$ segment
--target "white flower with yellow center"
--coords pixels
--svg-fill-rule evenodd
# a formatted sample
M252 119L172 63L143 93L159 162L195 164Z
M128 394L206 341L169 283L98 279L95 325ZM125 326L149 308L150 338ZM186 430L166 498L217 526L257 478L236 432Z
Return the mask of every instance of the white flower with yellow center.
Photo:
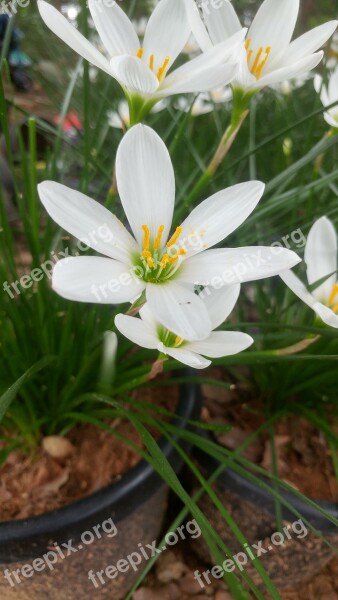
M53 273L53 287L60 295L71 300L117 304L138 299L142 305L146 300L154 316L168 329L184 339L205 339L211 332L211 321L205 306L194 290L197 285L217 287L271 276L293 267L301 259L293 252L281 248L276 256L272 248L258 247L207 250L220 242L242 224L255 208L264 191L264 185L257 181L242 183L216 193L196 207L179 227L170 235L175 201L175 182L173 169L168 150L159 136L149 126L137 125L128 131L119 146L116 159L116 177L118 190L133 236L111 212L86 196L57 183L45 182L39 185L40 198L51 217L68 232L108 258L93 256L68 258L58 262Z
M43 0L38 0L38 6L42 19L53 32L81 56L116 79L123 88L129 100L133 97L148 103L152 104L161 98L180 93L193 93L207 91L215 87L229 83L235 75L237 67L237 60L234 53L243 40L246 30L242 29L225 42L190 61L168 74L176 59L183 49L191 32L183 0L160 0L148 22L142 44L131 21L115 1L112 5L100 0L89 0L89 7L92 18L106 52L106 56L99 51L51 5Z
M334 32L337 26L337 21L328 22L315 28L291 42L299 11L299 0L264 0L257 13L248 31L245 43L241 51L241 58L239 71L236 77L236 86L246 90L254 90L304 74L314 68L321 60L324 52L316 52L329 38ZM225 0L217 6L210 2L202 3L203 21L200 15L194 0L185 0L191 27L201 49L205 51L225 40L241 29L241 25L232 3Z
M338 64L335 69L330 76L329 81L327 86L320 75L316 75L314 81L314 85L317 93L320 93L320 98L323 105L325 107L337 101L337 105L327 110L324 114L324 119L331 127L338 128Z
M324 323L338 329L338 291L337 258L338 251L337 236L335 229L331 221L327 217L323 216L314 223L309 233L305 248L305 261L307 268L307 276L308 282L311 287L315 286L311 294L300 279L291 271L284 272L280 276L289 288L306 304L314 310Z
M210 365L211 361L203 357L216 358L236 354L246 349L253 343L253 339L248 335L240 332L224 331L212 331L208 337L201 341L188 341L167 330L162 324L155 319L149 305L145 304L140 311L140 319L120 314L115 319L115 324L118 330L126 337L140 346L149 349L156 349L163 354L167 355L193 368L202 369ZM228 287L224 287L220 290L215 290L209 295L204 296L203 301L208 312L213 330L219 327L227 318L232 311L237 301L240 290L240 284Z

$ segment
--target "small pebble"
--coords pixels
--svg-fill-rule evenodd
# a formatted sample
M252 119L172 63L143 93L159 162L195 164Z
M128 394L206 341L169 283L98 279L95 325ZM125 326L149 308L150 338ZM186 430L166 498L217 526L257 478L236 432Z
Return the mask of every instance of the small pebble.
M216 592L215 599L216 600L233 600L233 597L231 596L229 592L223 590L219 590Z
M201 586L195 578L193 572L190 571L182 578L179 584L180 586L181 591L190 595L199 594L201 591Z
M68 439L60 436L46 436L42 442L42 446L46 453L52 457L56 459L64 459L71 455L74 451L74 447Z

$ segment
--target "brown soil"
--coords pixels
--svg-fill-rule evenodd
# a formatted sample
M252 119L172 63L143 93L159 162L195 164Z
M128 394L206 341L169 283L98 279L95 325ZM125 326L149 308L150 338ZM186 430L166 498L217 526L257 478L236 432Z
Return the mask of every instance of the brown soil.
M303 418L297 415L292 415L278 421L274 426L274 435L278 475L283 480L307 496L320 500L327 500L338 503L338 488L334 470L330 447L324 435ZM207 422L228 425L232 426L230 431L216 434L219 443L232 450L236 449L252 435L265 421L261 401L252 399L247 390L236 388L231 390L207 385L203 387L204 403L203 417ZM244 457L272 473L272 451L268 432L259 435L243 453ZM216 379L220 379L222 375L218 369L212 369L211 375Z
M62 452L57 453L59 457L55 458L45 451L44 439L33 455L19 450L12 452L0 469L0 521L6 521L26 518L65 506L100 489L117 480L140 460L139 453L120 441L113 434L90 425L78 425L65 437L69 442L67 456L61 459ZM170 411L174 411L178 401L178 387L166 386L165 393L163 388L142 389L137 392L137 400L156 403ZM142 448L142 444L136 431L129 422L116 420L109 425ZM155 438L159 438L157 430L149 429ZM62 439L58 438L62 448Z

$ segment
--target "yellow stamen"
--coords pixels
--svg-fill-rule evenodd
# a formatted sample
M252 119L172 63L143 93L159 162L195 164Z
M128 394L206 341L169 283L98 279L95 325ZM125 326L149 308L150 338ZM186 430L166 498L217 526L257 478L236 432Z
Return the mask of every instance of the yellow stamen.
M149 67L153 72L154 66L154 55L152 55L154 54L150 55L149 62Z
M139 48L138 52L137 53L137 57L141 59L142 58L144 53L144 49L143 48Z
M257 79L259 79L261 75L263 69L268 59L269 55L271 51L271 47L270 46L265 49L265 56L261 63L258 67L255 74Z
M158 80L161 81L164 75L170 61L170 56L167 56L164 61L162 66L158 69L157 76Z
M142 228L144 233L144 237L143 246L144 250L149 250L150 246L150 231L148 226L144 224L143 223Z
M170 258L168 254L164 254L160 263L160 266L163 268L165 268L166 264L169 262Z
M251 69L251 73L254 74L255 74L257 68L263 51L263 47L260 47L256 55L254 63Z
M169 247L173 246L181 234L182 232L182 227L177 227L175 232L168 242L167 243L167 247Z
M141 253L141 257L142 256L146 258L152 257L152 255L150 251L149 250L145 250Z
M251 38L247 38L246 42L245 43L245 49L248 51L251 44Z
M184 339L179 336L176 336L175 341L175 346L179 346L182 342L183 340Z
M155 250L158 250L161 244L161 241L164 230L164 225L160 225L158 231L157 235L155 239L154 246Z
M333 287L328 303L329 305L333 304L335 299L338 294L338 285L336 282L333 286ZM333 307L333 310L335 310L335 307ZM334 305L337 306L338 306L338 304Z
M337 303L332 306L332 310L335 312L338 312L338 303Z
M150 268L154 268L155 264L152 258L150 257L149 256L146 260L148 265Z

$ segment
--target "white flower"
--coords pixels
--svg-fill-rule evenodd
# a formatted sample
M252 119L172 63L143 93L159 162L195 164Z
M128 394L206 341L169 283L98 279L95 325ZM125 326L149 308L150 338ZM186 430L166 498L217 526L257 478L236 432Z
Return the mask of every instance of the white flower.
M101 0L89 0L89 7L93 21L106 51L106 56L100 52L52 6L43 0L37 0L41 17L52 31L81 56L116 79L123 88L128 97L133 96L141 97L145 100L154 102L161 98L180 93L205 91L227 83L232 80L236 72L237 60L233 57L233 53L244 39L245 29L241 30L228 40L213 48L168 74L173 64L185 45L191 32L183 0L161 0L149 19L142 45L131 21L116 2L108 6Z
M154 349L196 369L202 369L210 366L211 362L203 357L216 358L236 354L246 349L253 343L253 339L248 335L240 332L220 331L214 331L204 340L190 342L165 329L154 317L148 303L140 311L141 319L120 314L115 319L115 325L120 332L133 342L148 349ZM231 313L238 298L240 290L240 284L228 287L224 287L220 290L214 291L209 295L205 295L203 300L210 317L212 329L219 327Z
M328 22L315 28L291 42L299 10L299 0L264 0L257 13L247 34L246 42L241 51L241 63L236 82L239 87L248 90L253 90L304 74L314 68L321 60L324 52L315 52L330 38L337 26L337 21ZM193 32L202 50L206 51L241 29L241 24L231 3L225 0L220 5L215 6L212 2L202 3L204 24L200 16L194 0L185 0L189 18Z
M321 76L317 74L314 81L315 90L316 88L317 93L320 93L320 98L323 105L325 107L331 104L336 101L337 105L328 110L324 114L324 118L327 123L332 127L338 128L338 64L335 69L331 75L329 79L328 86L325 85Z
M191 340L207 338L211 330L210 318L203 302L194 292L194 285L218 287L267 277L291 268L301 260L295 253L285 249L278 249L278 257L273 248L257 247L207 250L229 235L242 224L255 208L264 191L264 185L257 181L239 184L216 193L193 210L179 228L170 236L175 200L175 182L173 168L168 151L160 137L149 126L137 125L128 131L118 148L116 160L116 178L120 198L134 237L124 227L118 219L105 208L80 193L53 182L43 182L39 187L40 197L48 213L60 226L95 250L108 257L79 257L58 261L53 273L53 287L60 295L72 300L115 304L135 300L143 293L154 316L168 329L183 338Z
M282 279L291 290L306 304L314 310L324 323L338 329L338 288L337 265L337 235L334 227L332 223L327 217L323 216L314 223L309 233L306 244L305 251L305 261L307 268L307 277L309 285L312 286L324 279L325 281L321 283L310 293L300 279L291 271L287 271L280 275Z

